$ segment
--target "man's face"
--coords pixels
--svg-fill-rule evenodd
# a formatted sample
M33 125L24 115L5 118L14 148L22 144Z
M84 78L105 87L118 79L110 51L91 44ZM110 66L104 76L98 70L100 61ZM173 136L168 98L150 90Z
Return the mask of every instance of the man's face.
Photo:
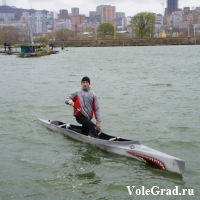
M87 89L90 85L88 81L83 81L82 83L82 87L85 89Z

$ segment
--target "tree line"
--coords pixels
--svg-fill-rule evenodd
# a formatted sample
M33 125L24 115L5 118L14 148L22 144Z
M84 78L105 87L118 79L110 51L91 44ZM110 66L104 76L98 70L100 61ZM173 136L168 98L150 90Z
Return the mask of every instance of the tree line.
M147 12L141 12L132 17L131 22L132 30L136 38L143 38L149 36L153 36L155 29L155 24L156 18L154 14L155 13ZM61 41L72 40L87 40L92 39L87 36L82 34L75 34L74 32L67 29L62 29L55 31L55 33L47 33L45 36L36 38L35 42L43 42L47 43L51 41L57 40ZM17 28L11 27L5 27L0 29L0 38L1 42L6 42L4 41L11 42L23 41L27 42L31 41L30 36L30 34L28 34ZM103 23L98 26L97 30L93 29L92 30L93 33L91 37L94 37L100 39L114 39L114 35L115 33L117 37L117 39L121 39L122 38L122 34L116 34L115 30L114 26L110 23L106 22L107 23ZM126 39L126 36L123 35L123 38Z

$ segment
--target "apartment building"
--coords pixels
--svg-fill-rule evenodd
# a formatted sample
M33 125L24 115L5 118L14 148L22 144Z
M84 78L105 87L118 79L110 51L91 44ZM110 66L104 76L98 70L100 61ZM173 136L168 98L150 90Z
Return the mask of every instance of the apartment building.
M122 31L126 31L130 33L132 33L132 31L131 21L132 17L131 16L127 16L127 17L122 18ZM127 29L127 27L131 27L131 28Z
M126 17L125 16L125 13L123 12L116 12L116 26L122 26L122 18Z
M115 27L116 27L116 8L115 6L107 5L103 5L101 8L101 23L109 22L110 23Z
M178 29L179 27L179 23L183 20L182 15L183 17L183 11L177 11L173 12L170 16L170 24L173 28L174 27Z
M25 13L25 15L21 17L23 18L21 20L25 22L26 20L27 18L28 20L28 25L27 23L28 28L32 34L42 34L47 32L47 15L45 14L41 11L35 11L37 12L28 15L28 17Z
M84 23L85 19L86 18L82 15L72 15L71 18L71 26L72 32L73 30L76 34L79 30L78 29L78 25Z
M38 34L42 34L47 32L47 24L46 26L47 15L43 13L40 11L36 11L35 14L35 33Z
M59 18L62 19L66 20L68 17L68 10L63 9L59 11Z
M49 11L51 12L47 13L47 20L49 18L54 19L58 19L58 12L54 11Z
M101 23L101 8L105 5L100 5L96 7L96 11L91 11L89 16L90 16L91 19L93 23L99 23L97 22Z
M0 21L11 21L15 19L14 13L0 13Z
M163 25L163 15L161 14L155 14L156 20L155 24L158 24Z
M72 8L71 9L71 16L75 15L79 15L79 8L78 7L74 7Z

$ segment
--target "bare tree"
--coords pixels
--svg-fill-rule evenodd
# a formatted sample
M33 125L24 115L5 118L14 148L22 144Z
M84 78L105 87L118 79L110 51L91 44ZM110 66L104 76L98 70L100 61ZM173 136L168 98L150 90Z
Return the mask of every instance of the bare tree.
M5 42L5 41L10 42L17 42L19 38L19 34L20 30L18 28L12 27L5 27L1 29L0 30L0 34L1 40Z

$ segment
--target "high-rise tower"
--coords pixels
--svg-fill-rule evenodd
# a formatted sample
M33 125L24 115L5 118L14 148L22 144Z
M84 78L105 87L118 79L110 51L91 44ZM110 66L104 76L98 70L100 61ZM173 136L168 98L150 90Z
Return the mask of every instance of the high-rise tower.
M65 19L65 21L68 17L68 10L63 9L59 11L60 17L60 19Z
M178 11L178 0L167 0L167 7L165 11L165 14L171 14L173 12Z
M116 27L116 8L115 6L107 5L103 5L101 8L101 23L109 22L110 23L115 27Z
M71 8L71 16L75 15L79 15L79 8L75 7L73 8Z

